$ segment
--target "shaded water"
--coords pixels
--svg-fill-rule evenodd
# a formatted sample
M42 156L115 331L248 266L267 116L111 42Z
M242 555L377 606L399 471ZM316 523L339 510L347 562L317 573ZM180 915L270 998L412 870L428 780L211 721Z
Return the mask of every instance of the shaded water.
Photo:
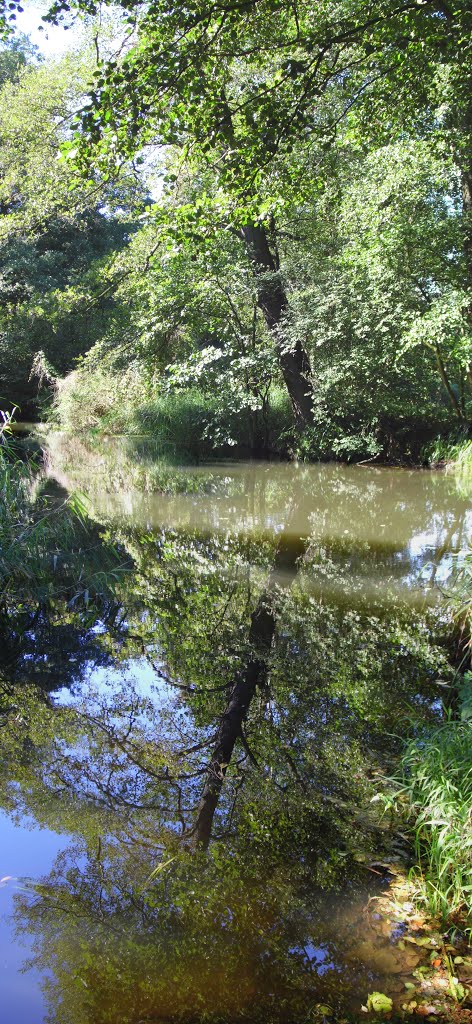
M56 499L78 488L119 550L124 572L117 579L116 602L97 619L69 604L33 618L4 674L10 686L1 717L1 876L9 876L0 892L5 908L1 945L7 1021L34 1024L125 1024L169 1020L308 1021L322 1018L326 1004L338 1015L359 1015L370 991L390 991L400 1011L406 982L420 961L417 951L397 945L406 926L374 914L375 901L409 857L404 842L372 799L399 758L400 736L435 716L451 676L440 602L454 562L471 539L472 519L467 485L447 474L365 467L235 464L172 468L154 460L151 452L112 446L96 454L53 438L45 489ZM214 760L217 751L241 714L228 762ZM24 955L31 963L18 983L16 972ZM207 853L201 847L208 827L212 838Z

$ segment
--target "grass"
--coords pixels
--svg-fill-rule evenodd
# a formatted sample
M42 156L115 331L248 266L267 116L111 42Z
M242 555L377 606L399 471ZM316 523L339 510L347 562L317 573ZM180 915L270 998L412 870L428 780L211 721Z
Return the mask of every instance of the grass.
M226 456L268 452L287 453L294 443L293 417L288 396L282 388L273 386L265 414L249 407L233 408L232 396L192 388L163 395L155 385L146 387L130 368L121 375L113 374L102 368L90 373L83 366L59 383L51 418L67 433L100 439L105 436L144 436L151 439L163 458L185 457L191 461L208 458L215 454Z
M472 678L469 673L464 679L461 691L460 718L455 718L449 713L445 721L408 745L402 760L402 779L401 796L406 797L413 826L415 850L418 860L417 874L423 899L432 915L441 918L442 922L463 923L470 935L472 931Z
M458 566L447 604L453 621L458 669L456 686L451 707L445 709L443 721L435 727L429 727L417 738L408 744L402 759L397 796L406 801L418 864L414 872L419 884L419 897L434 917L438 917L445 923L462 926L467 933L469 942L472 936L472 671L467 670L471 663L472 641L472 548ZM460 446L463 460L471 458L472 442Z
M208 458L215 453L229 455L247 454L257 452L261 454L273 452L287 453L287 445L293 444L293 418L288 397L280 388L273 388L270 394L269 403L264 418L260 409L252 410L247 407L236 410L228 408L218 395L212 396L193 390L157 397L150 403L134 412L131 422L132 429L139 433L141 429L160 443L163 449L181 452L186 449L196 458Z
M453 440L449 437L439 437L423 449L423 459L431 465L446 464L452 463L460 469L467 471L472 470L472 440L465 438Z

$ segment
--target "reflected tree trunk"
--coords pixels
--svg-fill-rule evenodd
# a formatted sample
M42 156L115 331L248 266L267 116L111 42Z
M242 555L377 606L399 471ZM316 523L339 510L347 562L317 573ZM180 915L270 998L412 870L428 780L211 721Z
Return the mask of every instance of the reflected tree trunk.
M278 618L277 599L280 591L290 587L297 572L297 562L306 549L307 541L285 530L279 537L273 566L266 586L252 614L249 635L250 653L245 665L238 673L233 682L227 703L220 720L215 744L208 767L193 833L194 845L206 850L211 840L214 818L225 776L237 742L242 736L242 728L257 689L264 687L267 681L269 669L269 660Z

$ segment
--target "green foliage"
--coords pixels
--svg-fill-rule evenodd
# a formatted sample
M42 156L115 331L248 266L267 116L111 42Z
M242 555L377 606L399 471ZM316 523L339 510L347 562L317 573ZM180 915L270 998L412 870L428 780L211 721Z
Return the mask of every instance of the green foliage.
M461 5L451 15L415 6L407 12L379 4L379 17L366 24L362 5L344 5L335 20L331 4L318 5L316 22L309 4L293 9L282 2L245 11L243 19L197 4L193 15L161 6L156 19L139 2L134 9L139 31L114 59L107 44L97 68L94 52L50 66L30 67L3 89L4 116L2 197L6 213L3 390L17 400L34 389L25 382L35 351L42 350L59 377L71 369L78 354L91 352L74 381L74 402L58 397L62 420L115 432L173 421L180 436L180 409L200 406L197 420L188 412L189 429L195 424L202 451L243 443L255 450L296 451L305 458L417 460L424 443L470 417L470 326L467 313L468 239L463 138L467 117L457 70L468 66L464 43L467 13ZM314 372L314 406L304 438L296 439L289 421L267 430L273 393L288 381L283 359L287 352L305 352ZM142 215L142 227L118 257L129 228L110 217L142 200L145 189L136 179L136 170L153 175L157 200ZM76 138L70 139L69 117L92 74L96 80ZM265 240L269 263L258 263L248 241L248 229ZM273 324L266 304L279 288L285 298ZM94 13L94 4L58 4L49 17L77 9ZM166 153L143 157L140 144L166 142ZM133 175L117 170L120 160L137 153ZM11 362L14 349L21 375L13 393ZM412 79L411 60L424 69L422 86ZM62 146L68 158L51 160L53 148ZM128 32L127 10L117 28ZM88 170L80 180L76 165ZM337 50L339 32L346 45Z
M107 374L103 366L89 373L86 361L80 368L59 384L53 411L61 426L72 434L99 438L109 434L147 437L163 457L205 458L218 451L236 454L253 452L258 449L262 453L287 451L293 435L292 419L287 396L279 389L273 388L267 395L263 410L248 408L244 400L234 408L226 405L224 391L212 393L189 387L178 391L162 393L158 387L145 386L138 368L131 368L118 379L111 373Z
M163 414L167 402L169 418L187 390L190 405L199 393L206 438L215 448L242 437L236 424L253 422L248 440L254 449L296 450L303 458L418 460L427 440L451 429L458 413L468 415L468 335L463 315L463 292L459 289L464 272L458 213L457 176L451 166L444 167L426 142L409 140L362 155L349 147L330 153L330 184L317 185L318 166L305 162L306 204L285 208L275 235L281 269L291 301L284 327L288 345L304 344L317 377L314 425L298 440L288 417L265 439L265 423L282 382L273 343L257 305L244 249L225 228L209 219L190 238L184 223L191 201L214 203L218 193L213 175L189 163L178 189L149 212L146 225L135 236L115 272L127 274L116 295L128 304L129 320L122 338L114 328L89 353L79 372L58 396L58 415L64 424L87 424L87 410L95 395L98 425L105 408L104 429L113 432L136 429L136 420L145 425L153 406ZM436 318L435 339L427 333L431 317ZM66 407L70 394L75 394L74 409Z
M415 848L421 867L419 876L427 903L433 914L438 915L445 921L459 914L471 929L472 923L470 912L472 885L472 842L470 824L470 810L472 802L472 742L470 712L470 681L463 686L461 694L463 712L460 721L451 717L435 729L429 731L409 745L402 762L405 780L403 794L407 798L414 824Z
M100 285L100 270L104 253L123 243L125 227L109 222L94 210L82 216L78 215L73 222L60 220L50 224L49 229L36 239L10 241L3 246L4 262L1 283L3 308L0 317L0 393L5 401L20 407L23 414L37 415L37 395L40 388L44 399L51 396L49 385L70 369L76 358L95 342L97 335L119 314L110 298L90 307L90 293ZM38 379L35 369L35 359L41 350L50 366L49 378Z
M20 33L18 33L6 42L0 44L0 89L8 82L14 82L18 80L24 67L34 60L40 60L38 47L31 43L28 37Z
M9 432L8 417L0 432L0 615L3 628L8 628L18 616L43 610L51 610L57 602L85 608L110 598L122 571L120 556L111 545L100 544L79 497L72 497L59 505L39 493L32 466L19 458Z
M390 1013L393 1008L393 1002L391 998L379 992L374 992L368 995L367 1006L368 1010L381 1014Z
M249 4L242 13L238 6L222 11L210 2L195 3L191 8L177 9L164 2L151 7L138 2L133 9L140 30L136 43L118 60L104 61L96 77L95 86L80 120L83 131L70 144L75 156L89 163L93 146L95 161L105 167L116 161L117 154L131 155L145 141L196 146L208 162L220 159L220 178L252 218L256 201L264 196L270 207L275 195L265 193L265 170L280 151L286 152L293 140L318 135L329 139L340 119L349 112L354 101L367 93L367 107L372 100L381 131L388 117L388 95L401 93L403 114L407 94L422 114L438 68L451 62L457 72L467 66L468 52L466 43L470 12L466 3L458 4L450 16L434 5L412 4L407 10L382 2L368 16L362 3L343 4L340 9L327 2L318 3L316 13L308 2L299 4L296 9L282 0L275 3ZM53 20L73 10L96 14L95 0L53 3L49 17ZM281 174L279 199L292 178ZM338 85L342 80L348 92L347 106ZM120 8L125 25L129 15L126 3ZM379 93L385 110L379 109Z
M106 188L99 181L74 183L69 166L57 158L61 141L67 133L71 108L78 101L90 72L91 56L87 49L55 63L34 64L26 60L17 77L5 83L0 94L1 160L0 201L0 244L2 268L0 276L0 394L5 404L20 406L23 416L34 416L39 382L32 372L36 353L43 351L52 368L54 376L62 376L73 367L76 358L90 348L110 323L120 321L120 315L109 289L104 288L104 272L110 258L123 247L133 229L131 209L142 193L141 186L124 177ZM42 387L42 396L50 399L50 388Z
M468 273L468 215L463 186L468 115L463 82L470 73L468 47L469 8L461 3L452 11L417 3L405 10L380 2L367 20L364 4L318 4L315 19L311 5L277 2L221 12L210 3L197 3L191 10L135 4L136 38L114 58L101 60L89 98L65 147L69 161L84 172L113 173L118 161L138 153L144 144L163 144L175 150L163 171L163 194L149 215L157 240L146 262L146 272L161 260L153 285L139 283L134 295L146 316L132 319L133 349L147 369L152 352L160 369L171 366L170 381L199 376L198 385L211 389L216 369L201 357L210 348L224 351L225 399L236 408L259 406L276 362L288 388L298 423L317 427L326 412L326 439L304 439L302 450L348 458L393 456L398 432L397 452L415 457L413 437L421 419L428 435L453 417L468 421L470 327L463 299ZM51 20L73 11L97 13L94 2L53 4ZM311 395L308 351L314 374L315 410L300 412L301 392ZM248 310L256 310L253 350L248 350ZM299 247L284 244L311 221L309 232ZM152 291L164 301L162 306L149 306ZM224 314L218 289L227 297L230 311ZM121 9L124 29L130 24L126 3ZM312 308L303 322L303 296ZM256 235L266 255L253 247ZM333 339L334 359L325 340ZM203 308L208 322L202 330Z

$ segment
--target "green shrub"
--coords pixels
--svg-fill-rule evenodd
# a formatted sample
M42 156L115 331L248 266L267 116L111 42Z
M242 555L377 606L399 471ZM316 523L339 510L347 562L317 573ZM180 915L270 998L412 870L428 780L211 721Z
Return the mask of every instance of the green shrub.
M221 394L190 388L163 394L154 382L145 383L136 368L130 367L122 373L114 372L105 365L91 369L84 364L59 383L51 417L53 422L70 434L105 435L141 435L151 438L164 457L178 454L192 458L208 458L214 453L286 453L294 447L293 418L288 396L282 388L272 388L265 411L244 406L238 409Z
M392 400L390 412L376 412L374 406L351 392L340 402L340 396L321 381L314 427L300 435L296 433L290 401L285 388L279 384L271 386L265 410L254 407L260 400L249 394L231 392L231 377L223 377L211 387L208 381L170 389L168 380L158 376L152 377L137 360L120 367L108 353L99 361L92 357L84 359L73 373L58 383L52 416L60 427L70 433L101 437L106 434L144 435L152 438L164 457L208 458L215 454L222 455L274 454L284 457L294 454L305 460L338 460L353 462L375 459L386 462L439 461L439 441L424 449L425 441L450 425L450 417L443 422L427 408L415 413L411 406L401 408Z

